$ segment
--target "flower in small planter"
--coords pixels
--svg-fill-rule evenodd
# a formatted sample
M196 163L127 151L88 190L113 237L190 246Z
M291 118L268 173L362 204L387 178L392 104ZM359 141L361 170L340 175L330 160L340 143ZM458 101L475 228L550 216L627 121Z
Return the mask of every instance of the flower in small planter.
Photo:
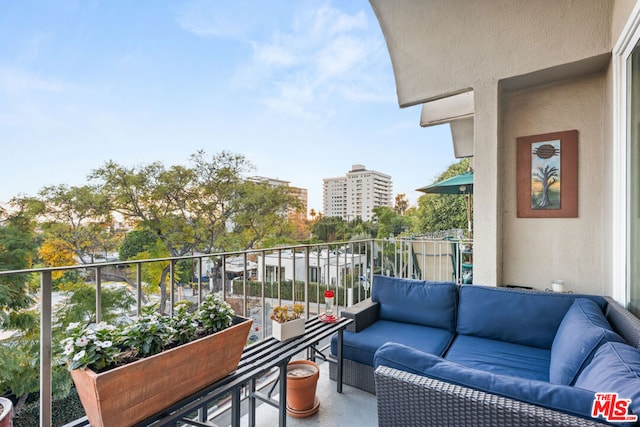
M131 324L115 326L102 323L85 325L78 323L70 324L66 331L68 336L62 342L69 370L88 368L96 372L100 372L159 353L167 349L207 336L231 326L235 314L230 305L212 293L203 300L199 309L191 313L187 305L178 304L173 317L167 317L156 313L154 304L142 307L141 314Z
M290 308L289 306L278 306L274 307L273 312L270 317L270 318L278 323L285 323L289 321L301 318L304 311L304 305L297 303Z

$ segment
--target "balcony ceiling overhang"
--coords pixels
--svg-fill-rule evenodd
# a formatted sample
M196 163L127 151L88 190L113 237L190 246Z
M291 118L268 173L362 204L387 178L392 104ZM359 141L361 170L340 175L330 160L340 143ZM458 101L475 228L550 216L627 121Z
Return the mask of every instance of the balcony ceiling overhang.
M457 158L472 157L474 153L474 123L473 119L474 111L474 100L473 91L470 90L465 92L423 103L420 122L421 127L426 127L449 123L454 151L454 156Z
M399 106L405 108L457 94L480 85L525 76L540 70L556 70L566 64L579 64L590 58L600 58L611 51L611 24L614 2L593 0L579 2L550 0L502 0L480 1L456 0L370 0L385 38L393 67Z

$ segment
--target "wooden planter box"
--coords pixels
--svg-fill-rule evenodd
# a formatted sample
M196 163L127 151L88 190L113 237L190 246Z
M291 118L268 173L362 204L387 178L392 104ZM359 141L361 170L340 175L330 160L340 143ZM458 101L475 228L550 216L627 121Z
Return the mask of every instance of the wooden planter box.
M280 341L285 341L292 338L303 335L305 331L305 319L299 318L300 319L293 320L283 323L279 323L274 320L272 323L272 333L273 337Z
M78 369L71 372L78 393L90 423L93 427L130 426L151 416L233 372L237 367L251 327L252 320L236 317L234 321L235 325L222 331L144 359L98 374L88 369L82 370Z

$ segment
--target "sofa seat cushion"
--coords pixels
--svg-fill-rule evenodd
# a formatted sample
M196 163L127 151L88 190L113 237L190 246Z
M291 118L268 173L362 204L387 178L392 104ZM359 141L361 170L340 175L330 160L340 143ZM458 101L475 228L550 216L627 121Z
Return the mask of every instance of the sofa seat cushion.
M608 342L599 347L590 362L577 377L575 387L589 390L593 392L618 392L618 399L631 399L629 407L634 414L640 416L640 350L636 349L628 344L615 342Z
M610 341L623 342L623 339L614 332L606 319L602 310L593 300L578 298L573 303L562 320L555 337L551 349L551 357L549 371L549 381L559 384L572 385L581 369L586 365L598 347L604 343Z
M379 303L379 318L383 320L411 323L445 329L455 333L458 302L458 285L452 282L435 282L405 279L383 276L375 276L372 287L372 301Z
M472 336L458 335L446 353L445 359L470 367L494 373L515 376L523 378L545 381L549 381L549 372L550 350Z
M454 334L447 330L406 323L379 320L358 333L343 331L343 357L350 360L371 366L373 366L374 355L378 348L387 342L393 341L408 345L425 352L439 355L443 354L453 339ZM331 343L331 351L333 355L337 355L337 335L333 335Z
M375 355L375 368L381 365L446 382L502 396L589 419L590 417L594 394L588 391L569 386L552 384L548 382L527 379L494 373L466 366L435 356L418 351L409 347L393 343L388 343L381 347Z
M580 295L545 292L535 292L513 289L476 286L478 285L463 285L460 289L460 299L457 330L459 334L476 336L530 346L550 349L559 326L566 313L573 302ZM596 296L588 296L601 307L606 307L606 299Z

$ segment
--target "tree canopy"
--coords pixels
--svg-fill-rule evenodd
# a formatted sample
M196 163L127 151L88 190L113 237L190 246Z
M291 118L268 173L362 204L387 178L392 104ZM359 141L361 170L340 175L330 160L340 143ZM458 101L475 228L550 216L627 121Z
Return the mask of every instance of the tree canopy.
M196 252L207 253L251 249L269 236L282 233L287 212L299 206L298 200L289 193L286 187L274 186L245 179L245 174L254 167L244 156L224 151L212 156L200 151L190 156L190 165L166 167L158 162L136 167L129 167L110 161L91 175L92 181L97 182L100 193L106 196L112 209L122 215L128 223L152 235L165 246L168 255L173 257L182 256ZM166 299L166 281L169 270L167 265L160 278L161 310Z
M424 233L450 229L467 229L467 200L466 195L457 195L423 194L418 200L418 206L414 218L414 229L416 233ZM463 160L450 166L448 169L437 177L433 182L438 182L465 172L469 170L469 159L463 159Z

